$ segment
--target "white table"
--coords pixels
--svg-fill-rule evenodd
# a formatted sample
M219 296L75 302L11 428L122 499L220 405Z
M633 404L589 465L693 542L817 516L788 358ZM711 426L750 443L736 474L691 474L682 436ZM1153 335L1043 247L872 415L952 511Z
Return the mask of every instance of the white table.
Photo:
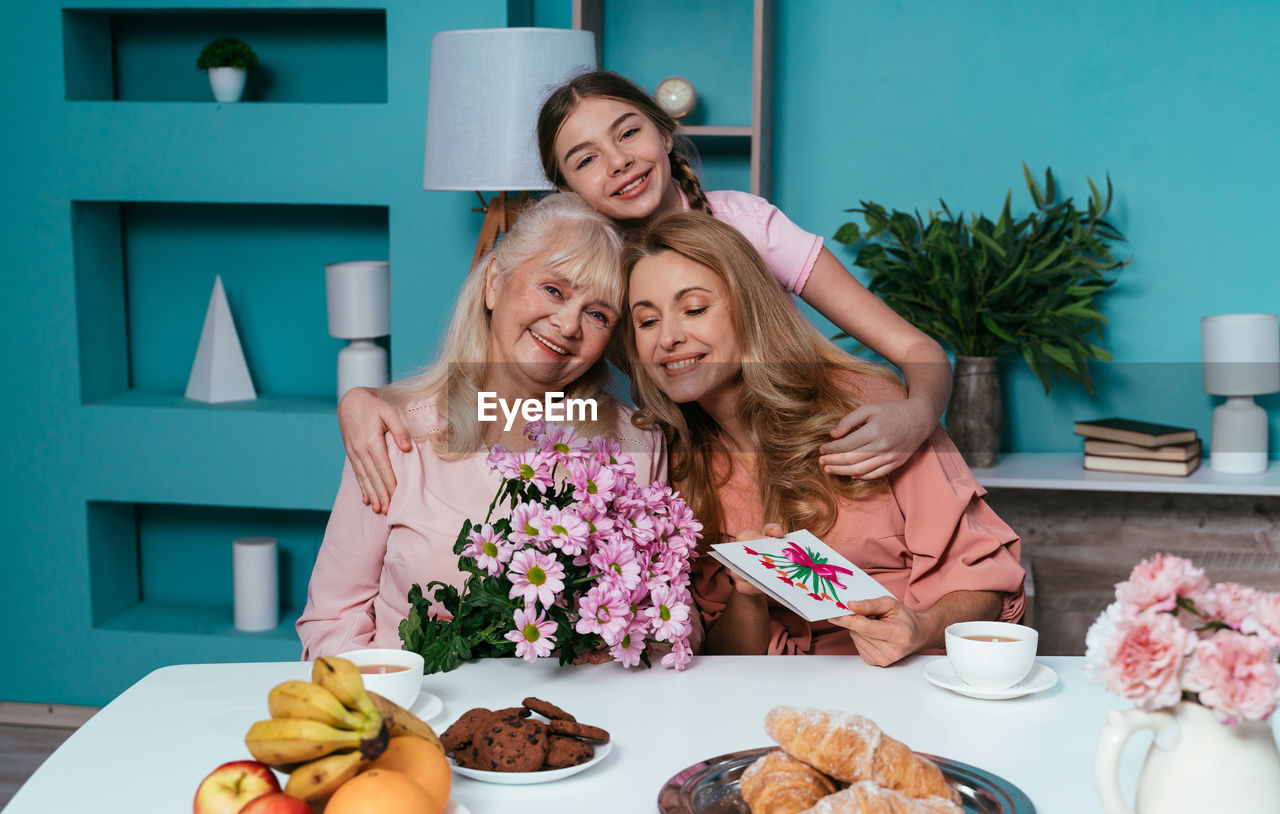
M1128 703L1083 680L1080 657L1045 657L1040 660L1058 673L1059 685L1039 695L999 702L972 700L931 685L922 670L932 657L918 657L888 669L868 667L856 657L702 657L683 674L661 669L625 671L614 664L568 668L497 659L467 664L449 674L424 677L424 688L443 699L446 709L431 721L441 729L467 708L512 706L529 694L544 698L613 733L614 750L601 764L575 777L545 785L497 786L456 777L453 797L473 814L593 812L652 814L660 787L676 772L707 757L770 744L761 724L767 709L779 704L847 709L874 718L888 734L919 750L974 765L1005 778L1025 791L1041 814L1072 814L1099 810L1091 773L1095 743L1108 708L1127 708ZM221 762L249 757L242 738L253 721L267 717L266 694L278 681L309 676L308 664L290 662L170 666L151 673L106 706L60 747L14 797L5 814L41 814L91 809L98 813L187 811L200 779ZM1121 772L1131 787L1146 746L1133 743Z

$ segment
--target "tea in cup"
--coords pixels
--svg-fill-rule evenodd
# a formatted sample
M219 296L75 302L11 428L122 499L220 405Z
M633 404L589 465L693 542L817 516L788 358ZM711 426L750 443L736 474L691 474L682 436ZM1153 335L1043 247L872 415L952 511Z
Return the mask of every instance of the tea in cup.
M1016 685L1028 675L1034 665L1038 642L1038 633L1034 628L1010 623L990 621L973 621L952 624L947 627L944 634L947 658L955 674L965 683L977 689L989 691L1002 690Z
M410 709L418 697L424 673L424 661L422 656L412 651L372 648L341 653L339 657L350 661L360 668L365 688L378 694L406 709Z

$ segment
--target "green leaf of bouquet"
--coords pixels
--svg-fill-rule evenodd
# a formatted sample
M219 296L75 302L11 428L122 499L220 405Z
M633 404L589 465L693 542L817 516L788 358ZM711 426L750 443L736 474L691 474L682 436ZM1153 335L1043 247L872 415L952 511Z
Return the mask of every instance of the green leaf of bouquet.
M470 519L466 519L455 541L453 549L453 553L460 556L469 543L469 536L473 528L475 527Z

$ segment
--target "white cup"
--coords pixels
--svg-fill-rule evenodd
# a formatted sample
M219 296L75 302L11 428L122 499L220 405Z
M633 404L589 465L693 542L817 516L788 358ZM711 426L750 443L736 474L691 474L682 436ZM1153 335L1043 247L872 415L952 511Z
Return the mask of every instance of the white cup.
M415 702L420 691L424 673L424 661L422 656L411 651L403 650L372 648L345 652L337 655L360 667L365 688L386 698L403 708L410 709ZM370 668L385 666L393 669L388 672L367 672ZM404 669L394 670L397 666Z
M947 627L944 634L947 658L957 676L966 684L980 690L999 690L1011 687L1023 680L1034 666L1039 634L1034 628L1010 623L990 621L972 621L952 624Z

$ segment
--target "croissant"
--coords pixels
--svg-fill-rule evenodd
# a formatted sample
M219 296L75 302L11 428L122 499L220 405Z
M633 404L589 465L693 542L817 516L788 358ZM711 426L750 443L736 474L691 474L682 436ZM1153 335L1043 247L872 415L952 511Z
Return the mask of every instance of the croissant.
M963 814L961 806L949 799L933 796L920 798L908 796L899 792L885 788L868 780L856 783L840 791L823 798L802 814Z
M884 734L874 721L849 712L779 706L770 710L765 719L766 732L789 754L842 782L853 783L866 780L913 797L937 796L956 802L960 799L947 783L939 767L932 762L918 756L902 743Z
M788 755L780 750L771 750L745 770L740 779L740 794L753 814L797 814L808 809L819 800L835 791L836 786L830 779L809 765Z

